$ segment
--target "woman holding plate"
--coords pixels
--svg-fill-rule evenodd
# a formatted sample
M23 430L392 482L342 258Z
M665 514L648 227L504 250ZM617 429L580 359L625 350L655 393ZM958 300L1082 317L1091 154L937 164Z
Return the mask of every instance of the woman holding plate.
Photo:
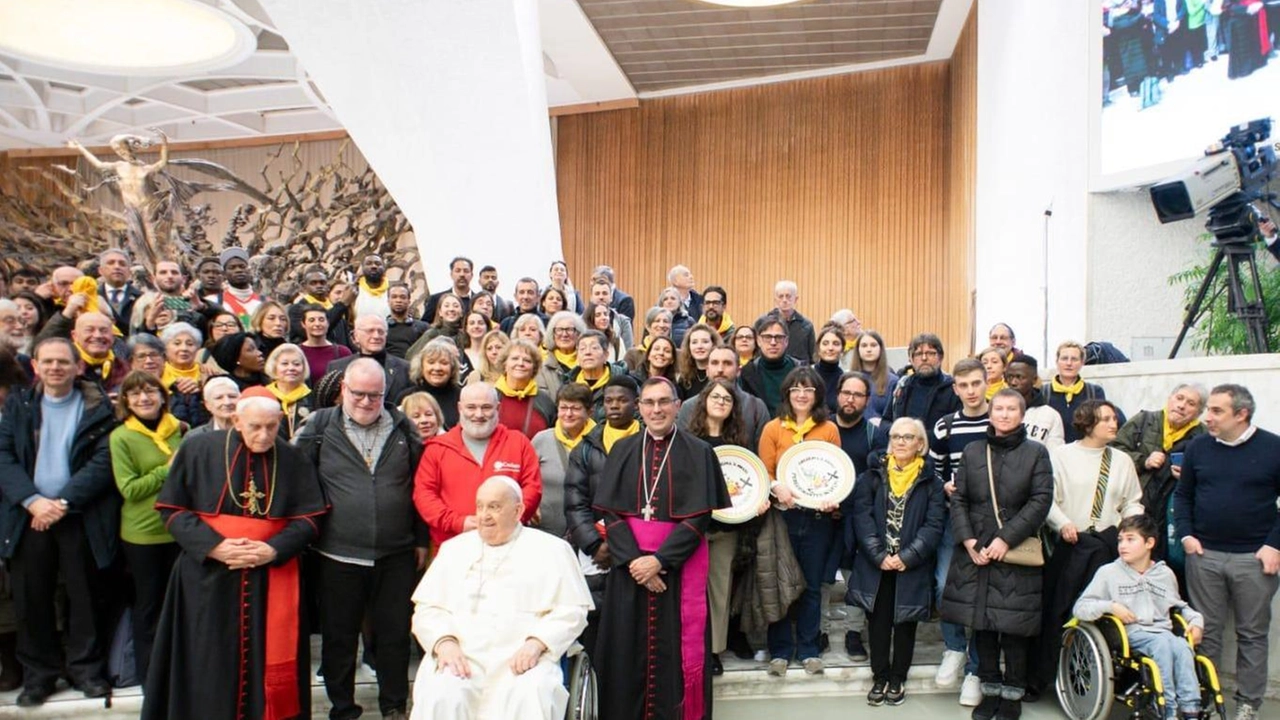
M709 554L709 564L707 588L711 639L711 673L718 676L724 672L719 656L726 649L728 638L729 604L732 585L732 567L738 541L737 526L713 520L707 535ZM751 439L737 405L734 385L729 381L718 379L708 382L701 392L689 425L689 431L715 448L723 446L747 446ZM769 508L767 497L758 509L757 516Z
M773 481L772 493L787 511L783 513L787 525L789 538L805 579L805 591L793 605L788 617L771 624L768 630L768 643L771 656L768 672L774 676L784 676L791 658L799 658L807 674L823 673L823 663L818 642L822 613L822 589L823 575L832 542L836 540L839 524L833 516L839 505L829 502L817 510L795 507L795 498L786 484L777 480L779 458L792 446L809 441L830 442L841 456L839 431L835 423L828 419L829 409L824 401L825 389L822 379L811 366L793 369L784 379L776 418L765 425L759 444L759 455Z
M867 611L871 666L874 678L867 702L872 705L900 705L905 698L904 685L912 662L917 624L929 619L932 600L934 558L942 538L945 498L931 461L926 458L927 438L924 424L916 418L898 418L889 430L890 452L871 456L868 468L856 484L853 495L853 525L857 549L846 602Z

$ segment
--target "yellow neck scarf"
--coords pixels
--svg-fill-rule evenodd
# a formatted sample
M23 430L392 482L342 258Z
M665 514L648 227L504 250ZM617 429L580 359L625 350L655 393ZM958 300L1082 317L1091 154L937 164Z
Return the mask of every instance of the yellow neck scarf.
M199 382L200 378L200 364L194 363L190 369L182 369L166 362L161 378L161 384L166 388L171 388L176 381L180 379L188 379Z
M1085 388L1085 383L1083 378L1077 377L1077 379L1072 385L1064 385L1060 383L1057 375L1052 377L1051 386L1052 393L1061 393L1065 395L1066 401L1070 405L1073 397L1083 392Z
M719 325L716 329L719 334L723 335L729 331L734 325L733 321L728 313L723 313ZM707 324L706 314L699 317L698 324Z
M1163 440L1162 444L1165 451L1171 450L1174 445L1185 436L1200 423L1199 419L1194 419L1182 428L1178 429L1173 428L1169 422L1167 412L1163 410L1161 412L1162 418Z
M287 416L291 415L291 411L296 403L310 394L311 390L303 383L291 391L286 392L279 387L276 382L272 382L265 387L280 401L282 407L283 413Z
M624 429L616 429L610 425L606 424L603 431L603 443L607 454L611 452L612 448L616 442L624 438L635 434L640 431L640 425L639 421L633 419L631 425Z
M739 366L741 367L745 366L752 359L748 357L739 357Z
M855 338L853 339L846 339L844 343L844 352L847 352L857 347L857 339Z
M581 384L588 385L593 392L599 390L605 386L611 378L611 372L609 366L605 364L604 372L599 379L593 382L589 380L583 372L579 372L578 376L576 381Z
M985 392L985 396L988 401L999 391L1007 387L1007 384L1002 378L996 382L989 384Z
M569 438L564 432L562 422L558 420L554 426L554 433L556 438L567 451L571 451L579 445L585 436L595 428L596 424L593 419L588 418L586 423L577 436L573 438Z
M647 335L644 340L642 344L645 351L647 352L655 336L651 335Z
M168 439L180 431L180 422L171 414L165 411L154 431L144 425L137 417L131 416L123 423L125 427L148 437L166 457L172 456L174 449L169 445Z
M380 297L388 291L389 287L389 282L385 276L381 282L377 287L370 286L365 277L359 279L359 286L360 292L369 294L374 297Z
M576 349L572 352L566 353L556 348L553 353L557 361L564 369L568 370L577 366Z
M792 439L794 444L803 442L805 435L813 429L817 425L814 419L811 415L802 424L797 424L794 420L786 419L782 419L781 425L784 430L789 430L793 431Z
M104 312L101 304L103 300L98 294L98 285L95 278L88 276L82 276L71 283L71 293L84 295L87 299L82 312L101 313L113 318L113 313L109 311ZM113 334L118 337L122 337L122 332L113 324ZM65 305L61 301L57 305Z
M302 296L303 303L308 304L313 304L321 306L328 310L332 308L333 303L326 298L324 299L317 298L309 293L304 293Z
M75 346L79 354L80 358L87 366L91 367L100 368L101 378L104 383L110 376L112 365L115 359L113 350L109 350L105 358L94 358L88 355L84 349L77 343Z
M537 394L538 390L537 382L531 379L521 390L512 389L507 382L505 374L498 377L494 384L495 388L501 395L521 400L531 397Z
M918 457L903 467L898 467L896 459L889 456L887 466L890 490L894 496L900 497L905 494L908 489L918 476L924 465L923 457Z

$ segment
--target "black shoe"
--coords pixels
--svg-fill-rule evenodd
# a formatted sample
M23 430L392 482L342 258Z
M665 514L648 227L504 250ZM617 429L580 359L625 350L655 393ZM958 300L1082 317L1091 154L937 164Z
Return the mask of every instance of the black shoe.
M887 704L894 706L901 705L905 699L905 692L902 683L898 682L892 682L889 685L885 695L885 700Z
M998 711L995 716L996 720L1019 720L1022 712L1022 700L1015 700L1001 699Z
M714 676L722 676L724 672L724 669L718 654L713 653L711 656L711 674Z
M876 680L867 696L868 705L873 706L879 706L883 705L886 699L886 694L887 682L880 680Z
M731 635L728 645L728 648L737 658L745 660L753 660L755 654L745 634L741 633Z
M971 712L971 720L991 720L995 717L1001 706L1001 698L997 695L984 695L979 705Z
M862 641L860 633L855 631L847 631L845 637L845 646L846 652L850 659L855 662L866 662L869 658L868 653Z
M42 706L53 693L54 688L49 686L25 687L16 699L16 706L26 708Z
M1024 691L1024 695L1021 702L1034 703L1039 701L1042 696L1039 688L1028 684Z
M102 679L98 678L94 678L72 685L75 689L81 691L86 698L103 698L111 695L112 689L109 683Z
M818 640L819 654L827 652L830 648L830 644L829 635L824 632L819 634Z

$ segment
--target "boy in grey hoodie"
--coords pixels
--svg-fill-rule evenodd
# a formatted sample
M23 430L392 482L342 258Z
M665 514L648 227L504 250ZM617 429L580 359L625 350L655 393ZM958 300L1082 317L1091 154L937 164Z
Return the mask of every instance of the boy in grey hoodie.
M1180 709L1184 718L1200 718L1200 692L1192 649L1185 639L1173 635L1170 610L1178 607L1188 624L1188 636L1198 645L1203 633L1204 617L1181 599L1174 573L1164 562L1152 562L1151 554L1157 540L1158 528L1154 520L1145 514L1126 517L1118 526L1120 559L1100 568L1074 606L1073 612L1080 620L1093 621L1110 612L1124 623L1130 647L1154 660L1162 677L1167 718L1176 718Z

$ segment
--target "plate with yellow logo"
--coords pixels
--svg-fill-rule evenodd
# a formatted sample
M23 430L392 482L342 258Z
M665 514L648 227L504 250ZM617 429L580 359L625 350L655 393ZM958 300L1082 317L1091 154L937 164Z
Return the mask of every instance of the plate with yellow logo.
M793 446L782 455L778 463L778 480L790 489L798 506L819 510L824 504L841 502L851 493L856 479L856 472L852 462L840 446L821 441L806 441Z
M714 519L727 524L739 524L744 523L756 517L759 506L769 496L769 479L766 467L757 455L745 448L733 445L726 445L715 448L733 507L713 511L712 515Z

